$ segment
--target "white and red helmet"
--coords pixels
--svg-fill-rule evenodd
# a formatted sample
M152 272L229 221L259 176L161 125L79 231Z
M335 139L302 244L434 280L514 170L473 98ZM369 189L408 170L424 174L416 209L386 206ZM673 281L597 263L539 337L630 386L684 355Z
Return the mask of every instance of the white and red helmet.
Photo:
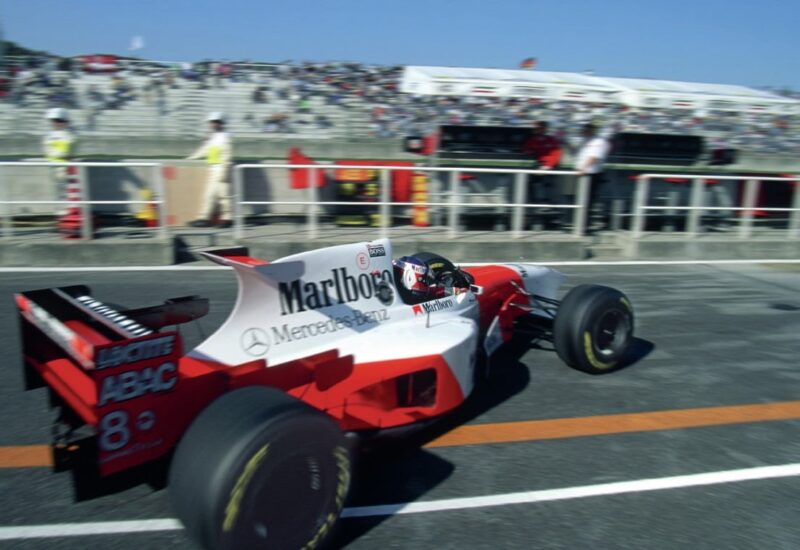
M429 296L430 288L428 273L429 269L425 263L418 259L412 256L404 256L393 261L394 275L396 283L416 297L420 298Z

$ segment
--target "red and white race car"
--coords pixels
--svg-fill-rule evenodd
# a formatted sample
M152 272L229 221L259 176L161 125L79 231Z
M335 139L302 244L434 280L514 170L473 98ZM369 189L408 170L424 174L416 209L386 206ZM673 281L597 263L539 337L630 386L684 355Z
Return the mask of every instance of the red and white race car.
M269 262L250 257L244 248L204 252L207 259L234 268L240 289L231 315L215 333L186 354L179 333L165 328L197 319L208 312L208 300L196 297L175 298L156 306L129 310L99 302L84 285L29 291L15 295L21 318L27 388L46 385L62 414L54 447L56 466L95 470L100 478L158 461L169 462L170 495L174 509L190 536L205 548L315 548L325 541L338 518L349 488L352 446L344 439L346 434L404 429L439 417L461 405L486 375L484 359L517 334L552 342L559 356L572 367L596 374L615 369L632 341L633 313L627 297L612 288L593 285L576 286L559 302L556 294L565 277L551 268L528 264L498 264L460 268L437 254L421 253L393 261L390 241L380 240L313 250Z

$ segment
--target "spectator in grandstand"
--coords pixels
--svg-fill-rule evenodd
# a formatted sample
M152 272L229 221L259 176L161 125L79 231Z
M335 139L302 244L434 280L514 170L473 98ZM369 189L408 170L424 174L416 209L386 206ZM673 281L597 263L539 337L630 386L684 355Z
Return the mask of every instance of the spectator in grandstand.
M317 114L314 118L315 123L318 129L328 129L333 127L333 125L329 118L322 114Z
M70 128L69 117L66 110L62 108L50 108L46 114L46 118L50 121L51 129L44 137L42 141L42 147L44 155L47 161L55 163L68 163L74 154L76 138ZM55 184L59 198L63 200L66 195L66 188L68 176L66 166L56 166L50 173L51 181ZM60 213L66 212L66 208L61 208Z
M96 129L96 122L98 114L105 108L105 97L94 84L93 84L88 87L85 98L83 102L85 112L86 130L92 131Z
M311 114L311 105L309 99L306 97L302 97L297 103L296 107L296 111L301 114Z
M120 108L133 99L135 96L133 88L126 79L117 75L113 75L111 81L111 86L112 90L110 99L107 103L107 107L111 109L116 109Z
M258 129L258 124L253 114L251 113L247 113L243 116L242 120L247 126L248 128L256 130Z
M292 127L289 120L289 116L284 113L274 113L264 119L264 132L275 133L288 133L292 131Z
M604 163L610 151L610 141L599 134L595 125L591 123L583 124L582 133L583 141L577 153L575 167L582 177L589 177L589 198L586 210L585 227L589 228L589 222L594 214L596 219L605 217L606 211L596 212L602 205L599 199L601 195L601 186L605 183L604 168ZM597 229L603 222L599 222L590 229Z
M219 210L217 223L218 227L228 227L232 226L231 213L231 193L229 177L232 154L232 147L230 135L224 130L225 118L221 112L211 112L207 118L211 132L202 145L191 155L187 159L199 159L205 157L208 167L208 178L198 218L188 224L194 227L208 227L213 224L215 211Z
M73 88L70 86L68 81L64 80L54 84L54 87L49 92L47 97L48 103L52 106L59 106L67 108L77 108L78 106Z
M252 103L262 104L267 102L266 90L266 86L257 86L254 90L252 96Z

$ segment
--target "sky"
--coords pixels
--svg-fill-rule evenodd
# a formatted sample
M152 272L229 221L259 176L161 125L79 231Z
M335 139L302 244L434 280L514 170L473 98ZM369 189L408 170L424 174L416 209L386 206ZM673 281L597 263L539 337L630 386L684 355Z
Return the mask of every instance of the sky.
M591 72L603 76L652 78L800 89L800 3L796 0L638 0L457 0L58 0L0 0L0 27L8 41L62 55L97 53L128 54L134 36L142 36L144 47L134 54L149 59L168 61L231 60L278 61L355 61L367 63L499 68L518 68L520 61L531 56L538 60L537 71Z

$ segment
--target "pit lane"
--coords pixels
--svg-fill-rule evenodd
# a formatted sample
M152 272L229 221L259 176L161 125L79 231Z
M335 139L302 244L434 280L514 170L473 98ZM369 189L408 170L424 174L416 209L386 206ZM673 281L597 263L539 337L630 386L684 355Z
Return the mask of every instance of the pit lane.
M637 362L620 372L592 377L565 367L550 350L511 350L493 363L493 380L447 423L456 431L429 434L422 447L407 445L362 456L349 509L399 503L452 503L438 510L344 519L337 543L346 548L672 548L690 545L697 548L799 548L796 499L800 478L792 474L757 479L728 474L725 482L706 484L678 483L687 476L723 472L759 472L800 462L800 414L797 410L800 342L800 269L795 265L564 266L569 285L591 282L616 286L629 295L637 311ZM0 444L6 448L49 442L49 414L44 391L22 393L19 350L11 293L17 290L81 283L89 284L98 298L135 307L194 292L211 298L212 313L202 322L206 335L223 320L235 297L235 278L224 270L96 273L2 273L0 289L8 298L0 311L6 329L0 339L7 354L0 375ZM41 467L0 468L0 523L1 527L171 518L165 493L142 484L89 502L73 503L70 477ZM0 540L0 548L192 548L178 529L164 531L48 538ZM672 480L659 490L621 490L594 495L590 488L659 478ZM500 494L500 501L520 492L531 492L535 498L498 506L482 506L475 498ZM497 435L530 420L514 442L498 442ZM572 489L572 498L542 499L543 491ZM443 442L468 429L473 429L472 439ZM196 340L201 335L189 325L185 335ZM683 424L664 420L678 415ZM764 412L780 409L778 417Z

